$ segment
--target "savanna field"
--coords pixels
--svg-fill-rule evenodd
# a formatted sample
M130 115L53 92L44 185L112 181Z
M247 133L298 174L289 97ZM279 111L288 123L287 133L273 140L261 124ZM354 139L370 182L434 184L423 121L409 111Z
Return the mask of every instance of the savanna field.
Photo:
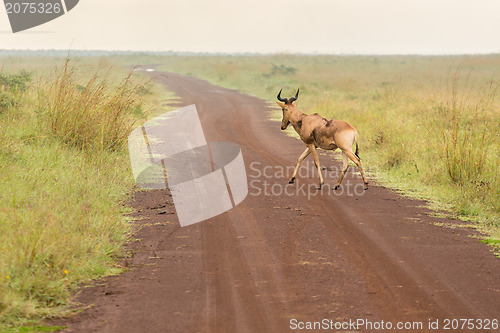
M407 195L427 199L436 212L461 219L485 232L483 242L500 247L500 199L498 169L500 162L500 99L498 91L500 76L500 55L437 57L403 56L164 56L143 54L95 58L74 58L68 61L62 58L0 57L0 243L0 331L15 332L14 327L35 325L40 319L67 314L72 293L78 285L99 277L121 272L116 260L125 255L122 247L132 234L127 201L134 188L128 157L126 141L129 132L149 117L166 111L162 102L169 97L158 87L129 69L136 64L161 64L157 69L196 76L216 84L254 95L273 103L279 90L289 98L300 87L299 109L305 113L319 113L325 117L346 120L356 127L360 136L360 155L373 180L392 187ZM276 119L282 117L278 107L270 117Z

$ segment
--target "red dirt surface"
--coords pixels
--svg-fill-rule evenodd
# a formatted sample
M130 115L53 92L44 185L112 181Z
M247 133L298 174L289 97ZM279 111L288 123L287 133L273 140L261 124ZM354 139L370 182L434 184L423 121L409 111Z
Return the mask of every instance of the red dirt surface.
M459 222L430 216L424 202L405 198L382 186L373 185L360 195L352 194L363 183L353 166L338 193L326 188L322 195L312 190L318 181L314 173L298 179L295 185L287 185L289 175L276 173L282 168L293 166L304 147L302 143L280 131L280 123L268 120L270 104L251 96L215 86L198 79L170 73L152 72L156 79L183 99L181 105L196 104L207 140L236 142L242 149L250 185L248 198L232 210L203 222L180 228L169 191L136 192L132 201L139 228L127 250L133 255L123 261L130 269L117 277L109 277L81 290L75 301L91 307L64 321L70 332L292 332L295 321L311 322L325 319L340 322L366 319L373 323L422 322L422 329L368 329L363 326L325 330L335 332L485 332L494 330L470 329L444 330L444 319L500 319L500 261L475 237L477 233L469 229L437 226L436 222L457 226ZM264 190L264 182L269 183L268 192L274 184L275 194L286 185L290 195L257 195L258 189ZM322 165L340 167L330 153L320 155ZM428 322L439 319L439 330L429 329ZM324 179L332 187L336 180L335 176ZM308 200L307 192L309 185L314 196ZM296 189L305 188L305 194Z

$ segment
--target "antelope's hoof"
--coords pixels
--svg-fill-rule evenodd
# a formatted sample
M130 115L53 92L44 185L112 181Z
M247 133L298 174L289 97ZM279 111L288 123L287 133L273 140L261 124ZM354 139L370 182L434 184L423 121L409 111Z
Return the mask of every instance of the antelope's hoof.
M320 183L318 187L316 187L317 190L321 190L321 189L324 184L325 183Z
M334 185L336 186L332 189L335 190L336 190L341 186L337 184L338 185Z
M295 180L295 177L293 177L289 180L288 184L293 184Z
M366 182L364 185L364 190L367 190L368 189L368 185Z

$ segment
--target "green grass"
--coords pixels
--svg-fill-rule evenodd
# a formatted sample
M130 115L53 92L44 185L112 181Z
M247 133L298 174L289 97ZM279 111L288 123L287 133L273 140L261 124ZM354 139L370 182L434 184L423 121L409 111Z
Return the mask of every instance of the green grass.
M478 227L488 232L492 239L500 239L500 185L497 173L500 162L499 140L500 126L499 116L500 100L497 90L500 74L500 55L426 57L420 56L302 56L285 54L273 56L235 57L166 57L148 60L164 64L160 69L196 76L219 85L249 93L274 103L278 91L283 88L283 96L292 97L298 87L301 91L297 106L305 113L319 113L325 117L347 120L359 130L361 154L364 164L376 179L411 196L430 200L434 208L445 210L456 218L475 221ZM280 110L276 107L275 119L281 118Z
M62 330L66 328L65 326L45 326L38 325L34 326L25 326L9 328L7 328L1 333L32 333L49 332L53 332Z
M2 180L0 184L0 331L34 331L43 327L20 326L65 314L70 303L72 293L78 285L95 278L120 272L121 268L116 265L116 259L123 255L122 246L130 237L131 227L127 215L130 211L126 204L134 185L127 152L126 141L129 131L146 118L145 110L158 103L158 97L151 92L154 88L142 78L131 77L130 73L122 68L112 68L96 59L85 62L79 58L72 61L74 65L63 59L41 59L37 61L31 58L24 60L2 58L0 81L0 173Z

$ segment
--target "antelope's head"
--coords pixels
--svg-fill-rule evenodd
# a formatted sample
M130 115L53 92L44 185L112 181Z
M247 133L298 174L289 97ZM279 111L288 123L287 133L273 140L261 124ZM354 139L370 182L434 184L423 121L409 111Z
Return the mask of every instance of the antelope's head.
M282 108L283 114L282 122L281 126L281 130L285 130L288 126L290 123L290 115L291 111L296 107L291 103L295 102L298 98L299 90L298 88L296 95L290 99L284 98L281 97L281 89L277 97L277 98L280 102L275 102Z

